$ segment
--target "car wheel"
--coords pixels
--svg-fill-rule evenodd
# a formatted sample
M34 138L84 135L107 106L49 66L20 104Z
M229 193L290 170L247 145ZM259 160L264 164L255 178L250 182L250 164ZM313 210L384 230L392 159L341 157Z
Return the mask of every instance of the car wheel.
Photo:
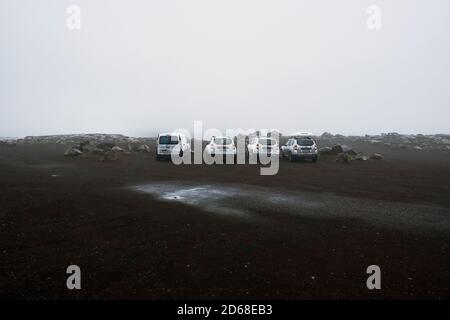
M289 153L289 160L290 162L294 162L295 160L294 155L293 157L292 153Z
M318 157L316 156L312 158L312 162L315 163L318 161Z

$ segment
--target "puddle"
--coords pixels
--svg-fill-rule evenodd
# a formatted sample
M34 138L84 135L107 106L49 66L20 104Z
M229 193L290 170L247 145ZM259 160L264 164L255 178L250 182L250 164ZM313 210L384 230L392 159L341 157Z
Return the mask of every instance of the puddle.
M359 199L334 195L330 194L305 192L297 190L286 190L277 188L235 184L223 185L184 183L168 183L163 182L140 185L132 187L133 190L146 193L162 201L183 203L211 213L240 217L244 217L277 219L278 214L292 214L306 217L332 219L354 219L363 220L368 223L386 226L392 228L415 233L428 229L450 232L450 210L446 208L364 199ZM258 217L258 212L274 212L272 216Z
M234 200L237 195L238 197L238 189L223 187L215 187L211 185L189 186L185 186L177 184L149 184L135 187L135 190L148 193L161 200L185 203L194 206L198 207L206 211L223 214L242 215L246 215L246 210L240 209L235 206Z
M174 202L179 202L198 207L206 211L223 214L246 216L256 209L276 206L285 210L302 208L309 209L313 209L323 207L321 203L314 201L307 200L297 196L289 196L264 188L244 186L224 186L206 185L190 186L179 184L156 183L137 186L132 189L139 191L148 193L160 200Z

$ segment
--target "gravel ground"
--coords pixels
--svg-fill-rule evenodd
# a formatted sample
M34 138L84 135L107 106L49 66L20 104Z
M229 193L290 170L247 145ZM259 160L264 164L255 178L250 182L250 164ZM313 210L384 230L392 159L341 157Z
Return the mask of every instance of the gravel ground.
M258 166L217 166L195 165L175 166L168 162L156 162L152 153L124 156L116 162L104 163L93 156L66 158L61 156L67 146L52 144L0 147L0 297L16 299L78 299L82 298L171 299L181 298L230 299L270 298L275 299L448 299L450 279L449 256L450 232L450 152L398 150L362 144L356 146L359 150L383 153L385 160L340 164L328 161L293 163L282 161L277 176L260 176ZM66 266L78 264L82 271L82 291L66 290ZM369 291L366 287L366 267L373 264L379 265L382 273L382 290Z

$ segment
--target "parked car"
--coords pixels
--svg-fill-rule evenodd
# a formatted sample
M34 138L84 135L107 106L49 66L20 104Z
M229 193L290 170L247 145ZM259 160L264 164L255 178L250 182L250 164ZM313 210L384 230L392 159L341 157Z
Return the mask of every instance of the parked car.
M218 155L236 155L236 147L232 138L226 136L224 137L220 137L212 136L211 140L207 146L206 147L206 151L209 155L213 156Z
M156 159L159 160L170 158L172 154L178 154L182 157L185 152L191 152L191 147L189 139L185 135L177 133L160 133L157 138Z
M273 138L269 137L257 137L253 139L252 139L247 146L247 151L250 156L264 154L270 156L274 155L278 156L280 153L279 146L277 140Z
M318 158L318 148L315 142L311 137L305 136L299 137L293 137L289 139L285 145L281 147L281 151L282 157L288 158L290 161L294 161L298 159L310 159L314 162L317 162Z

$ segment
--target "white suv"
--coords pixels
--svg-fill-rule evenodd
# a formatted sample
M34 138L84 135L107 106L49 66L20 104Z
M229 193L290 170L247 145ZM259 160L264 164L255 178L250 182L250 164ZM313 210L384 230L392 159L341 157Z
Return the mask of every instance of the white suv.
M247 147L248 153L251 157L251 155L255 155L264 154L270 156L274 155L278 155L280 154L279 147L277 140L273 138L269 137L257 137L252 140L249 143Z
M210 143L205 148L207 153L212 156L217 155L236 155L236 148L234 142L232 138L226 136L224 137L219 137L213 136L211 139Z
M318 158L318 148L315 142L312 138L308 137L293 137L288 140L285 146L281 146L281 151L282 157L287 157L290 161L294 161L297 159L306 159L304 158L310 159L314 162L317 162Z
M156 159L161 160L164 158L170 158L172 154L178 154L182 157L185 152L191 152L191 147L189 139L185 135L177 133L160 133L157 138Z

